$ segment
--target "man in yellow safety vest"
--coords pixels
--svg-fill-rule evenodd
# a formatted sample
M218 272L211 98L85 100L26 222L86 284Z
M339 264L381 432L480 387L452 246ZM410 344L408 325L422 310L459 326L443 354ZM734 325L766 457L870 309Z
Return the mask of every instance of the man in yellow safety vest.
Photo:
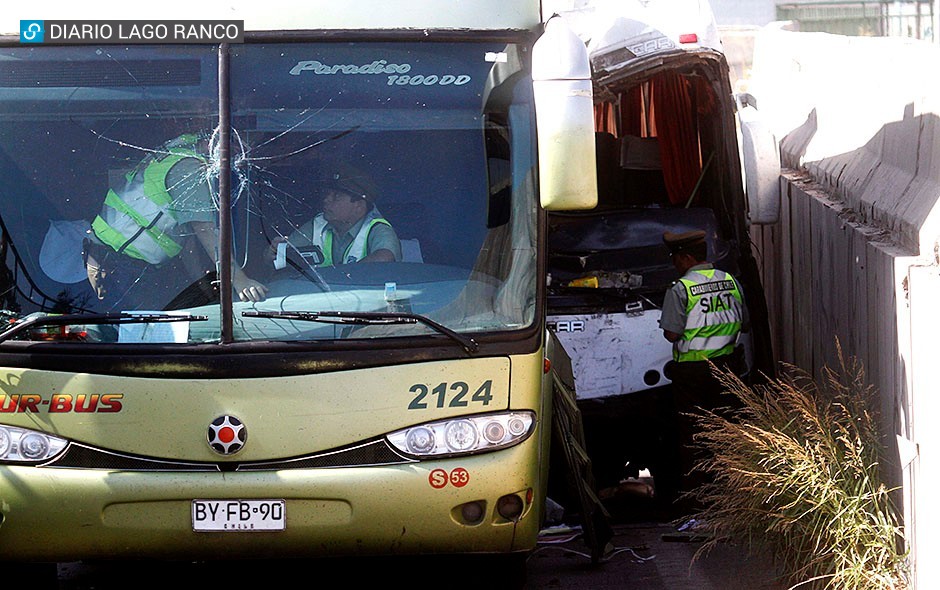
M740 376L746 372L743 347L739 342L740 334L749 330L748 314L740 285L730 273L717 269L707 261L706 232L699 230L676 234L667 231L663 237L674 266L681 276L666 294L663 304L660 326L666 339L673 344L673 362L669 363L665 372L672 382L673 412L678 448L676 452L678 475L682 491L689 491L704 481L704 475L693 470L696 460L693 448L694 420L685 414L699 408L709 410L736 405L731 395L722 396L722 386L713 372L714 368L731 371Z
M287 242L291 251L300 253L307 266L326 267L361 262L393 262L402 260L401 243L395 231L374 205L375 189L362 174L347 168L341 172L334 174L323 181L321 187L322 212L293 231L287 239L276 237L272 244L273 253L279 243Z
M83 251L88 278L99 299L122 298L135 281L139 281L149 267L165 266L182 258L184 238L193 235L214 264L217 260L217 228L218 204L213 195L207 139L194 134L183 134L171 140L147 156L132 170L124 175L120 186L109 189L102 210L92 223ZM239 267L233 269L233 285L241 301L259 301L265 298L267 287L247 277Z

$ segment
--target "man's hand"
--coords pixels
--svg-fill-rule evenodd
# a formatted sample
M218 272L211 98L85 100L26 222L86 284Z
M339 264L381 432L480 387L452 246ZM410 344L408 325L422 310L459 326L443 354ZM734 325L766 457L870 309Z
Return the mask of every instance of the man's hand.
M233 274L233 287L241 301L245 302L249 301L256 302L265 300L268 288L259 282L249 278L245 274L239 267L235 267ZM192 226L198 240L205 251L213 261L217 262L216 250L217 228L211 222L193 222Z
M240 300L244 302L256 302L263 301L266 297L268 288L259 282L246 276L241 269L236 269L233 275L233 287Z

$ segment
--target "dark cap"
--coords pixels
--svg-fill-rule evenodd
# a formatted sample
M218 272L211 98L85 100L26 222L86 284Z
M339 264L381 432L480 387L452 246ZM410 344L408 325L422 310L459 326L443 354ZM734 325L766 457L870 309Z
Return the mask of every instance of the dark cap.
M705 243L706 232L701 230L695 230L682 233L663 232L663 240L669 251L673 254L683 251L693 246Z
M371 179L365 174L353 168L344 165L339 167L336 171L328 175L323 179L325 187L336 189L353 196L363 198L369 201L375 200L378 191Z

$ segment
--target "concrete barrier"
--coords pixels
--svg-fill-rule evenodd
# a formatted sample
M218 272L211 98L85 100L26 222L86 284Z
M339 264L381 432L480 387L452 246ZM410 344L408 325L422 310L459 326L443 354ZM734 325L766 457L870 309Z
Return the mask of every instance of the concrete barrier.
M844 37L819 33L793 33L771 24L758 37L749 89L780 140L783 165L781 221L777 225L751 228L764 277L778 360L793 363L816 374L824 366L836 366L836 338L846 354L860 358L880 396L880 418L891 460L884 467L889 483L898 486L916 588L940 588L940 561L932 557L940 540L940 427L940 275L940 206L940 49L927 43L905 39Z

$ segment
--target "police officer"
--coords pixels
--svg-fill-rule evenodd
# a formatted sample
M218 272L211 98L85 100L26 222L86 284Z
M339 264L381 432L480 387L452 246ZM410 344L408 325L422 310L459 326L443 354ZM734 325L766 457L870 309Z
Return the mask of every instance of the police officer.
M212 262L216 262L217 232L216 228L217 204L213 197L208 173L208 146L206 140L194 134L184 134L169 141L140 162L137 167L126 174L120 186L109 189L100 214L94 219L83 249L88 278L99 299L120 300L134 284L139 283L151 268L172 266L182 258L184 237L193 234ZM247 277L237 266L233 273L233 285L241 301L259 301L265 298L267 287Z
M731 371L742 376L746 370L743 348L738 342L740 334L749 330L747 310L740 285L732 275L716 268L707 261L707 245L705 231L697 230L678 234L667 232L662 237L675 267L682 276L665 295L660 323L665 338L673 344L673 361L666 367L666 375L672 380L673 404L673 417L678 447L675 452L681 491L690 491L705 481L705 475L693 470L696 460L693 449L694 419L684 415L698 408L712 410L735 405L734 396L722 395L722 387L712 368Z
M326 267L359 262L393 262L402 260L401 244L396 232L374 205L375 189L362 174L347 168L324 180L322 188L322 212L293 232L287 240L278 237L273 241L272 250L278 243L287 241L292 249L296 249L311 266Z

